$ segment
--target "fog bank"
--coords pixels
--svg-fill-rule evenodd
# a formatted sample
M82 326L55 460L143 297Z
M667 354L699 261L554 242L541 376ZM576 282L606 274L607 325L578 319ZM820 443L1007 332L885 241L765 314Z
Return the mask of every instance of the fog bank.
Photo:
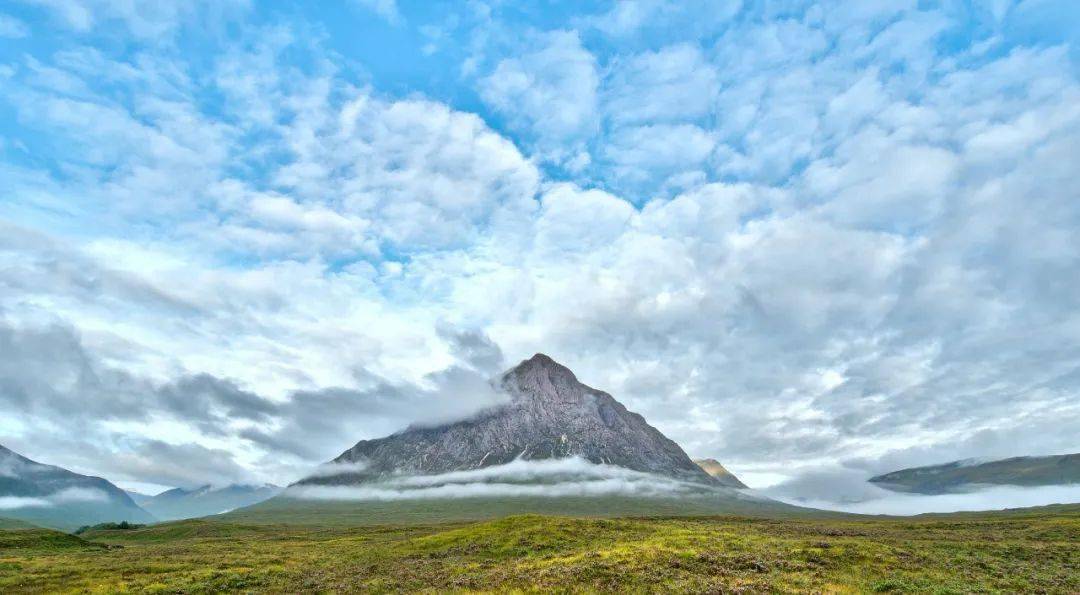
M352 486L291 486L284 495L296 498L326 500L392 500L441 498L496 497L549 497L629 495L643 497L699 494L715 489L707 486L610 465L594 464L577 457L561 459L534 461L517 460L503 465L431 475L400 475ZM739 495L736 490L724 490L734 495Z

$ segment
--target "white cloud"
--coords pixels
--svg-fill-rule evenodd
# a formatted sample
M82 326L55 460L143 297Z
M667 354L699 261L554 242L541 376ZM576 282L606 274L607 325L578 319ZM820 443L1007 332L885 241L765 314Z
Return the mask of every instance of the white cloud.
M613 65L613 71L605 81L605 111L608 118L619 123L637 122L690 121L708 114L712 111L719 87L719 78L714 68L697 46L684 43L666 47L654 52L646 52Z
M644 30L683 31L691 36L721 26L738 13L742 6L742 0L686 0L677 2L666 0L625 0L611 4L611 9L606 12L580 19L583 24L597 29L607 35L617 38L626 38L640 34Z
M356 5L374 13L387 22L393 25L398 25L403 22L403 18L398 8L396 0L352 0Z
M78 32L86 32L101 24L114 20L121 22L135 37L147 39L171 35L178 26L197 18L207 18L211 21L246 11L250 0L228 0L224 2L193 2L173 0L114 2L106 0L25 0L50 10L63 24Z
M815 508L865 514L910 515L964 511L980 511L1075 503L1080 502L1080 485L1057 485L1032 487L1010 486L974 486L965 492L939 495L924 495L892 492L869 483L864 472L852 470L836 469L807 472L797 479L766 489L762 493L788 503Z
M372 500L377 501L446 498L499 497L517 496L548 497L629 495L648 497L671 496L698 494L716 489L610 465L593 464L576 457L535 461L517 460L503 465L432 475L410 475L390 476L351 486L298 485L288 488L284 495L295 498L321 500ZM718 490L733 497L739 497L735 490Z
M0 496L0 510L10 510L26 508L38 508L51 507L61 504L96 502L108 502L108 495L100 490L89 488L67 488L41 497Z
M710 158L718 142L712 133L693 124L650 124L638 126L630 126L616 130L606 141L602 150L603 158L611 164L624 186L626 181L637 182L646 182L655 178L662 180L672 175L693 170L704 165Z
M108 494L101 490L92 488L83 488L73 487L64 489L51 494L48 498L50 501L58 503L75 503L98 502L107 502L109 498Z
M498 61L491 73L479 80L481 97L498 112L504 114L514 126L528 130L540 140L543 150L551 151L554 143L572 142L592 135L599 128L596 115L597 105L598 68L594 56L582 46L579 36L575 31L554 31L536 36L525 52Z
M306 427L326 454L429 414L436 420L475 405L467 382L440 401L429 376L457 359L439 324L484 330L513 360L540 350L556 355L592 385L610 391L696 455L716 456L738 472L774 478L841 461L876 471L955 458L1065 451L1078 420L1078 222L1074 157L1080 147L1080 95L1069 43L1008 46L1016 9L999 13L1000 29L957 51L937 40L971 23L958 14L916 10L911 2L740 13L712 21L672 3L619 3L609 27L536 33L498 22L500 9L484 10L474 44L484 116L452 108L440 87L394 96L298 28L270 26L224 42L210 72L196 58L141 47L119 56L109 48L48 52L11 65L0 97L18 113L4 148L46 137L56 146L39 161L13 160L0 166L11 190L0 211L0 306L5 321L20 329L74 328L95 372L120 370L155 387L204 372L280 404L297 394L314 394ZM267 468L267 441L288 438L275 423L200 424L146 421L171 442L236 454L235 467L198 469L206 475ZM27 444L49 443L89 468L95 463L56 428L63 421L51 412L29 422L7 415L2 430ZM53 369L40 377L76 388L84 367L11 364L7 373ZM522 50L492 58L482 39L486 35L524 41ZM121 462L133 472L187 480L178 469L148 466L138 458ZM97 391L100 400L125 405L133 390ZM109 11L86 16L87 28L122 19ZM347 439L315 422L348 420ZM239 436L262 425L264 443ZM361 402L380 413L347 415ZM554 178L537 165L560 164Z
M33 507L48 507L53 505L49 500L42 498L27 497L7 496L0 496L0 510L9 510Z
M0 13L0 38L10 38L14 39L23 38L30 34L29 29L25 23L14 17Z
M552 258L558 258L561 251L577 252L593 250L607 245L621 236L636 213L632 205L617 197L599 190L584 190L568 185L557 185L547 190L541 198L542 206L540 216L536 223L536 234L537 250Z

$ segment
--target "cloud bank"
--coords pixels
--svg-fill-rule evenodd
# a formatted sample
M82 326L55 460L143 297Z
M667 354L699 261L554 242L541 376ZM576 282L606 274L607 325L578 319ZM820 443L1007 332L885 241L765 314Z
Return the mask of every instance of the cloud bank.
M351 486L291 486L285 491L286 496L299 499L375 501L454 498L498 497L634 496L645 497L680 496L705 493L714 488L610 465L594 464L577 457L532 461L518 460L502 465L430 475L403 475L387 477ZM724 490L734 497L739 497L734 490Z
M1010 486L970 486L962 493L931 495L900 493L884 489L867 481L868 476L859 470L828 468L803 473L799 477L760 491L765 495L788 503L815 508L865 514L909 515L963 511L996 510L1055 504L1080 503L1080 484L1036 487Z
M87 503L100 503L109 501L109 495L99 489L74 487L60 490L46 496L38 497L0 496L0 510L11 510L25 508L31 508L52 507L57 505Z

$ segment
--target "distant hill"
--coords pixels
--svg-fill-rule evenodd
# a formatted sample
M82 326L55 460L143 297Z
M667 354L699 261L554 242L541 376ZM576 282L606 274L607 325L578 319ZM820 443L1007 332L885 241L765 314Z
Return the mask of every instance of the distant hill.
M704 471L724 485L739 489L744 489L748 487L729 471L718 461L712 458L694 460L694 463L701 467Z
M219 514L261 502L274 496L282 489L277 486L268 484L263 486L232 485L216 489L209 485L187 490L179 487L145 499L142 506L160 520L175 520L202 517Z
M940 465L904 469L873 477L869 481L879 486L893 491L926 494L941 494L969 490L974 486L989 485L1038 486L1074 484L1080 483L1080 453L1052 456L1018 457L986 462L970 461L956 461Z
M134 491L130 490L125 490L128 495L135 503L141 507L147 502L151 500L154 496L149 495Z
M0 530L25 529L34 528L34 525L25 521L10 518L0 517Z
M148 523L156 520L132 500L127 493L103 478L81 475L59 467L37 463L0 445L0 507L5 517L26 521L36 525L70 531L84 525L121 521Z

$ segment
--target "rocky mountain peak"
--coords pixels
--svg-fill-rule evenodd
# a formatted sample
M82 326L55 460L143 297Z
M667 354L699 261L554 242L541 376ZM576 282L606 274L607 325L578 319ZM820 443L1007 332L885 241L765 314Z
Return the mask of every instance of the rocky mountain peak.
M581 383L570 369L540 352L502 374L494 384L511 397L508 402L459 421L438 426L412 427L381 439L361 441L335 459L334 463L347 463L357 470L305 479L301 483L336 484L356 483L386 475L409 474L435 474L500 465L517 460L538 460L576 457L595 464L617 466L703 484L717 485L722 483L694 464L680 447L646 422L643 417L630 411L610 395Z
M707 473L723 484L732 487L742 489L747 487L733 474L723 466L720 462L713 458L706 458L693 461Z
M557 400L564 401L578 396L574 388L580 384L573 372L543 353L539 353L523 361L502 376L501 387L515 397L524 395L545 400Z

